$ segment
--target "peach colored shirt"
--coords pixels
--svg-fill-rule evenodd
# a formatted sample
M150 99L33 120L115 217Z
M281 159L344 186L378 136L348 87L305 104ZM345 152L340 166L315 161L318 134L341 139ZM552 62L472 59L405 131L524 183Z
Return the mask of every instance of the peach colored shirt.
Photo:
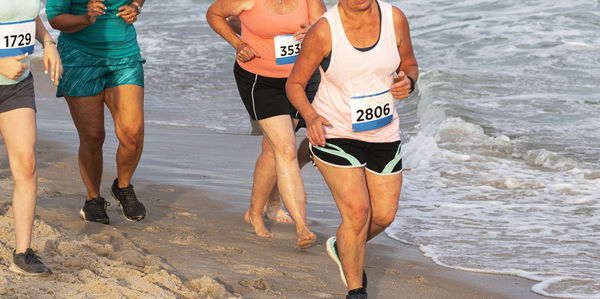
M296 10L290 14L281 15L269 10L265 5L264 0L255 0L251 9L243 12L239 15L242 25L241 40L252 47L260 56L244 63L238 60L239 65L245 70L262 76L276 78L287 78L293 67L293 63L277 65L275 61L276 53L274 37L278 35L285 35L292 34L301 29L300 25L309 23L308 7L306 0L298 0L298 5Z

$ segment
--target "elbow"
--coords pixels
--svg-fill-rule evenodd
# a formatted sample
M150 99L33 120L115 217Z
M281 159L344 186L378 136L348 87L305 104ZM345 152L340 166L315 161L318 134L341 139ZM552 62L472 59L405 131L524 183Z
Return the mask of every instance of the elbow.
M56 30L60 30L60 28L58 28L58 25L55 19L56 18L51 18L53 19L49 19L48 22L52 28Z

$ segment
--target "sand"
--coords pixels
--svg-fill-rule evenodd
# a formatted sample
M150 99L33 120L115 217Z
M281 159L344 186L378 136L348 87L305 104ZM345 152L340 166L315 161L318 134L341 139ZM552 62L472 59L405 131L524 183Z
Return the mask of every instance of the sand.
M317 231L317 243L307 250L297 249L294 225L266 222L277 238L266 239L255 236L250 226L243 221L244 204L248 198L220 194L201 188L157 184L159 173L156 180L133 179L136 191L148 210L148 219L135 223L125 221L116 201L109 199L112 204L108 209L111 225L83 222L78 214L86 195L78 172L76 155L69 147L51 140L38 140L38 201L32 247L55 272L47 277L24 277L8 271L14 240L10 202L12 183L5 151L0 151L0 297L5 298L310 298L344 298L346 290L339 278L337 267L326 254L324 243L332 229ZM367 246L366 271L369 276L369 297L374 298L542 298L529 290L534 282L514 277L469 273L440 267L427 260L415 247L401 244L381 236ZM107 165L101 191L109 198L108 188L115 174ZM47 96L52 90L45 80L36 80L38 96ZM202 139L207 145L238 137L206 135ZM211 158L216 161L230 159L226 154ZM105 161L112 161L113 152L105 152ZM44 78L36 71L35 78Z

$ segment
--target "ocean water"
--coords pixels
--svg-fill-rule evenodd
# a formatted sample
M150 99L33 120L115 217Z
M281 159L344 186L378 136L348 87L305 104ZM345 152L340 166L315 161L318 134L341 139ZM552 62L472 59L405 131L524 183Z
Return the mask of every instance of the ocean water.
M385 232L390 238L418 246L425 255L440 265L470 271L519 275L539 282L531 290L542 295L573 298L600 298L600 61L600 1L583 0L561 1L510 0L501 2L481 0L455 1L448 0L426 1L391 1L403 10L409 20L414 48L420 67L417 93L398 104L402 132L405 183L396 222ZM171 131L223 135L249 135L250 129L247 113L239 98L232 74L234 50L211 30L205 20L206 10L212 1L204 0L148 1L136 26L143 55L146 59L146 121L149 138L169 140L161 146L147 147L138 173L170 173L163 182L222 188L248 196L251 182L247 172L230 171L219 175L198 169L196 149L194 138L167 138ZM324 222L338 214L328 190L317 172L307 167L303 172L309 200L309 217ZM77 140L67 116L45 115L40 130L52 130L54 136ZM163 159L166 148L174 151L177 159Z

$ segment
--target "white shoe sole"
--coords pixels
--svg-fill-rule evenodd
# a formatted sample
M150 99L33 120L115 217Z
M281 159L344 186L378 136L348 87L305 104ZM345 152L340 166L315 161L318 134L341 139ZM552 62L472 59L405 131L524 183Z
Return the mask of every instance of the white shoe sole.
M110 189L110 193L113 198L117 203L121 209L123 217L128 221L131 222L138 222L144 219L145 218L145 214L144 216L138 216L134 218L130 218L125 215L124 210L119 200L118 200L111 187Z
M327 252L329 256L338 266L340 277L345 286L347 287L347 283L343 270L341 262L339 258L335 252L334 253L335 250L333 244L335 243L336 239L335 237L330 237L326 242L326 246Z
M15 264L13 263L11 263L10 267L9 265L9 270L12 272L23 275L28 276L47 276L51 273L45 272L37 273L33 273L27 272L22 269Z

